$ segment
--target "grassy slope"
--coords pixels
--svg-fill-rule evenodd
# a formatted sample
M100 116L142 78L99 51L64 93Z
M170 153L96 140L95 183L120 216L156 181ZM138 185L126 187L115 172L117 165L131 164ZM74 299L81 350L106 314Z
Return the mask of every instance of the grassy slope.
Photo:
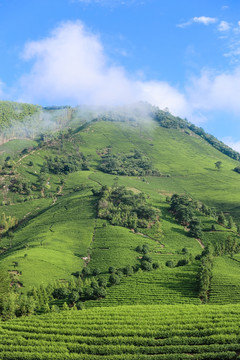
M21 280L26 288L32 285L41 283L46 285L53 280L58 279L69 279L72 272L80 270L84 264L82 257L87 256L89 247L91 243L94 229L95 206L88 193L76 193L67 196L55 204L44 210L34 218L28 221L25 226L16 231L13 241L17 246L17 250L13 249L8 256L4 253L4 258L1 263L3 267L13 270L13 260L19 263L17 270L22 272Z
M210 205L219 207L225 211L230 211L238 217L240 209L239 205L240 199L240 195L238 191L239 175L231 170L240 163L226 156L215 149L202 139L196 136L190 136L183 132L177 130L161 128L157 123L153 122L136 126L130 126L124 123L116 123L100 122L90 126L81 133L82 145L83 152L91 154L95 160L99 159L95 152L96 144L99 149L110 145L113 147L113 152L127 152L133 149L139 149L149 156L153 162L155 167L159 169L162 173L170 174L172 178L154 178L148 181L150 184L142 184L136 180L127 178L128 183L138 182L137 188L145 189L151 194L156 195L156 191L177 192L186 192ZM220 170L215 169L215 161L221 161L223 166Z
M111 289L106 300L102 301L102 305L120 304L125 302L132 303L144 301L150 304L152 300L151 293L158 282L158 292L154 300L168 303L179 302L195 302L197 290L194 286L198 267L190 266L183 269L169 269L164 266L166 260L178 261L180 257L179 253L184 246L194 255L200 252L200 247L196 240L188 238L183 228L175 223L167 213L165 205L162 201L165 196L174 192L184 192L224 211L229 211L236 216L238 215L239 196L236 191L240 177L232 171L237 162L220 153L200 138L196 136L190 136L177 130L160 128L156 123L128 127L125 123L101 123L91 125L80 134L84 153L90 154L97 163L97 157L93 149L95 142L100 149L111 145L113 153L122 152L128 152L133 149L139 149L149 156L154 163L154 166L164 173L170 174L171 178L154 178L146 177L146 181L132 177L118 177L118 184L132 187L145 192L151 196L151 200L162 210L162 233L161 242L164 246L156 260L161 264L163 268L154 273L135 275L128 279L124 279L124 283ZM114 243L114 230L109 230L109 237L106 233L104 241L96 236L92 260L92 265L99 265L110 260L111 265L126 263L127 256L121 249L121 237ZM213 223L220 232L216 233L206 232L202 241L206 244L218 241L219 236L226 238L229 234L228 230L218 226L215 221L201 217L205 229L209 229ZM96 172L90 178L102 184L113 185L115 176ZM215 169L215 161L222 161L223 167L220 171ZM185 293L183 284L193 281ZM112 251L112 246L118 255L117 259ZM124 238L130 240L130 234L126 234ZM186 269L188 278L184 278ZM114 264L115 257L118 261ZM227 301L232 301L230 296ZM148 289L147 284L151 284Z
M69 278L72 271L81 270L83 263L81 257L86 256L91 243L94 225L96 199L88 192L71 194L72 188L81 184L96 186L108 184L112 185L116 180L116 176L101 173L95 169L100 159L95 150L111 146L113 153L123 152L127 153L133 149L139 149L151 158L155 167L165 174L170 174L172 177L148 177L144 179L135 177L118 177L117 183L147 193L150 197L149 201L161 209L162 213L160 234L145 232L156 240L149 239L133 234L129 230L108 225L107 228L101 228L101 221L97 222L95 240L92 245L92 256L89 267L99 266L105 274L110 265L118 266L133 265L138 261L134 247L142 243L149 243L152 257L159 262L162 268L151 274L134 275L131 279L124 279L124 289L120 290L123 285L112 289L109 304L115 301L116 291L129 293L131 286L138 287L136 292L140 293L146 286L146 282L153 282L153 287L160 281L162 294L157 301L162 301L167 288L170 295L168 302L172 301L174 291L179 293L179 302L188 301L189 296L181 290L183 279L192 281L190 301L196 302L196 280L197 266L191 265L184 268L170 269L165 267L166 260L177 261L182 258L181 249L185 246L193 256L201 252L201 247L195 239L189 238L183 228L175 223L169 215L166 209L165 196L175 192L181 193L186 192L208 204L218 206L225 211L232 210L237 215L240 196L236 191L240 176L232 171L237 163L214 149L201 138L188 135L177 130L160 128L155 122L138 125L130 125L123 123L98 122L89 125L75 135L72 141L90 160L90 165L94 171L73 173L67 176L63 191L65 195L58 200L55 205L49 207L51 199L40 199L25 203L1 207L8 214L15 214L20 218L31 212L36 216L16 232L13 241L19 246L20 242L28 247L5 255L1 265L11 270L13 260L19 262L18 270L22 272L22 280L26 288L35 283L46 283L56 278ZM32 153L17 163L18 171L30 181L34 181L45 156L52 152L43 148ZM51 175L49 179L51 192L54 193L59 182L59 176ZM215 169L214 163L219 160L223 162L223 168L219 171ZM207 233L205 242L215 241L214 234ZM30 169L27 164L31 160L35 164ZM11 194L11 202L15 203L16 199ZM69 145L66 141L65 148L66 153ZM167 283L172 281L172 288ZM142 298L146 297L146 291Z
M211 284L210 303L224 304L231 303L239 303L240 299L240 285L239 281L240 273L240 262L239 254L236 254L233 259L227 256L223 257L214 258L213 276Z

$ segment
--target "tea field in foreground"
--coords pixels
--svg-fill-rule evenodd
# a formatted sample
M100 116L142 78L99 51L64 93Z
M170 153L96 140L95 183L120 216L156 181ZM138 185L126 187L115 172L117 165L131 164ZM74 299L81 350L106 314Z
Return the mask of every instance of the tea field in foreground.
M23 318L0 324L0 358L11 360L65 360L69 359L88 360L97 360L101 359L108 360L167 360L240 359L240 305L207 306L179 305L147 305L143 306L124 306L120 307L87 309L80 311L66 311L59 314L49 314L27 318Z

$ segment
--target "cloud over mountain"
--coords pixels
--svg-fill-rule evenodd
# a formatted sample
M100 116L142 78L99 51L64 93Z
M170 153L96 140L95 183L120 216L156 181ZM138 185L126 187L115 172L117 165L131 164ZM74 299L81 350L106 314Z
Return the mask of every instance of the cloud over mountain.
M32 61L32 67L29 73L25 74L20 81L22 92L22 100L27 101L45 103L91 104L98 105L107 104L112 105L116 104L129 103L135 101L148 101L163 108L168 107L174 114L185 115L187 108L187 104L183 95L175 88L165 82L157 81L144 81L136 77L131 77L123 67L111 62L105 52L99 37L88 31L82 23L79 21L62 23L60 26L53 30L49 37L40 40L27 43L23 53L23 58L27 61Z

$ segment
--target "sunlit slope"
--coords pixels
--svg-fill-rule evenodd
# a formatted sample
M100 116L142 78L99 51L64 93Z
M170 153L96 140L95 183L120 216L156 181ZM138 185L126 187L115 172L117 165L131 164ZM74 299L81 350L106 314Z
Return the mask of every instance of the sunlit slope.
M24 288L28 290L30 286L40 284L46 285L57 279L70 279L72 272L81 270L84 264L83 257L88 256L88 249L91 243L93 236L96 212L96 207L92 200L86 192L82 194L78 192L67 196L56 203L41 211L25 224L18 229L14 234L12 251L11 249L2 255L1 266L9 270L15 270L14 262L18 262L17 270L22 273L19 280L24 284ZM9 241L6 237L3 241Z
M239 163L222 154L198 136L178 130L162 128L157 122L149 120L145 122L125 122L95 121L74 130L71 136L65 139L62 148L66 154L74 147L87 157L90 171L78 171L65 175L48 174L47 179L50 189L47 197L20 203L16 203L21 195L8 192L7 196L11 203L0 208L7 214L25 220L14 232L14 238L2 237L1 247L8 249L1 254L1 263L4 268L14 271L14 262L18 263L16 269L23 274L19 277L26 290L32 285L47 284L55 279L69 279L73 272L82 270L85 263L82 258L90 255L88 266L92 269L98 267L102 275L108 276L108 266L122 267L136 264L138 255L135 250L138 244L149 243L151 257L160 264L160 268L153 273L134 274L131 278L126 279L118 286L109 290L105 305L140 302L153 303L155 298L159 302L172 303L181 302L199 303L196 279L198 270L198 262L185 267L170 269L165 266L167 259L176 262L182 258L182 249L186 247L193 257L202 252L201 244L195 238L190 238L182 226L178 225L169 213L165 198L174 193L187 193L199 200L203 200L206 204L216 206L219 211L230 211L238 220L240 197L238 190L240 175L232 171ZM131 233L129 229L110 226L103 228L100 220L96 221L97 215L97 197L92 196L91 187L98 188L104 185L112 186L114 184L123 185L135 191L143 191L148 198L148 202L160 210L160 235L156 237L156 233L149 231L149 238ZM153 166L161 172L162 176L120 176L105 174L98 169L101 159L100 155L106 148L110 148L113 154L123 153L127 154L136 148L153 162ZM29 152L26 157L18 159L15 168L22 178L34 183L46 156L55 156L57 149L54 153L52 148L46 145ZM216 234L204 233L203 242L209 243ZM62 177L65 183L60 194L56 195ZM219 171L214 167L217 161L222 161L222 167ZM144 294L146 281L152 284ZM128 295L132 288L136 289L135 293ZM209 226L217 222L211 218ZM33 161L33 167L28 166L29 161ZM80 186L82 190L73 191ZM11 240L12 248L8 250Z
M157 360L162 359L166 360L235 359L239 359L240 346L239 340L240 305L210 306L194 306L185 304L172 306L128 306L108 308L97 308L80 311L69 311L58 314L48 314L40 316L28 317L1 323L0 330L0 358L12 360L18 359L51 360L55 359L62 360L72 359L85 360L96 360L100 359L109 360Z
M144 183L139 179L133 178L119 177L119 182L123 184L133 184L138 188L146 190L153 194L157 191L165 192L185 192L190 194L196 198L225 211L230 211L237 217L240 213L240 198L239 187L240 175L233 171L234 167L238 166L239 162L235 161L215 149L204 140L196 135L189 135L184 132L179 130L162 128L155 121L149 121L145 123L141 123L99 122L91 124L78 135L81 139L81 147L84 153L92 155L93 164L97 164L100 158L96 153L96 149L101 149L110 145L113 153L129 152L130 150L137 149L143 152L152 160L154 165L161 173L172 176L168 178L148 178L148 184ZM216 169L215 164L218 160L222 162L222 167L220 170ZM103 179L103 173L95 174L94 178L99 180ZM109 175L107 179L111 183L114 176Z
M209 299L210 304L215 304L240 303L240 286L239 281L240 275L240 271L239 254L235 254L232 259L230 256L218 257L214 259L213 275L211 283L210 300Z

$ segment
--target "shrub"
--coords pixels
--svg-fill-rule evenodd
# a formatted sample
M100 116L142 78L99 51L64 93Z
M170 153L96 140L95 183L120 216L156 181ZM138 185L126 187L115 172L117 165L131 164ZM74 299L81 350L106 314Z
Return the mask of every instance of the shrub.
M133 267L133 272L136 273L140 268L141 267L140 264L137 264L133 265L132 269Z
M99 287L104 287L104 289L107 285L107 280L104 278L100 278L99 280L98 278L98 283Z
M146 262L152 263L152 258L150 256L146 255L144 255L141 260L144 261L148 261Z
M142 261L141 265L141 269L145 271L151 271L152 269L152 264L146 261Z
M99 284L98 283L95 279L91 281L91 288L95 289L99 287Z
M106 296L107 295L106 290L106 289L102 287L98 287L100 288L94 289L94 296L97 298L102 298Z
M91 274L91 272L90 268L86 267L85 266L82 270L82 272L83 276L87 276Z
M94 292L93 288L89 287L88 287L84 289L84 298L87 300L89 300L93 298L93 294Z
M135 250L140 253L142 252L143 248L141 245L138 245Z
M73 291L70 293L68 298L70 303L75 303L79 300L80 296L78 292L79 291L74 290L76 291Z
M147 254L149 252L149 248L148 245L144 244L142 248L142 252L145 254Z
M79 300L76 304L77 309L79 310L83 310L84 308L84 304L80 301Z
M129 276L133 274L133 270L132 266L129 265L124 268L123 269L123 274L127 276Z
M118 275L116 274L112 274L111 276L110 274L109 281L111 285L116 285L120 283L120 279Z
M180 266L184 266L188 264L188 260L186 259L182 259L180 260L179 260L176 266L179 267Z
M64 287L60 287L60 288L55 289L52 294L52 296L56 299L63 299L67 297L69 293L69 290L68 289Z
M100 274L100 269L99 268L95 268L95 270L94 268L92 272L93 276L96 276Z
M109 273L112 274L116 272L116 268L111 266L110 266L108 270Z
M174 264L172 260L168 260L167 262L166 260L166 266L172 268L174 268Z

